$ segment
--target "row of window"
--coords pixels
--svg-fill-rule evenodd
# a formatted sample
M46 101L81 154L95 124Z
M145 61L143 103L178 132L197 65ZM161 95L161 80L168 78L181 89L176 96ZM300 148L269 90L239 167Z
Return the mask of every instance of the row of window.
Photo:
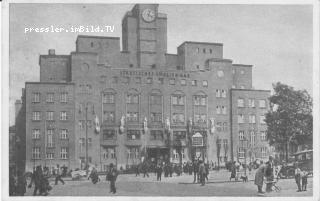
M268 148L266 147L260 147L261 158L269 157L268 156ZM241 147L239 147L238 150L238 157L241 158L245 158L245 148Z
M50 92L48 93L46 93L46 102L49 103L53 103L55 102L55 98L54 93ZM39 92L34 92L33 95L32 102L35 103L40 103L41 97L41 93ZM60 103L67 103L68 101L68 93L66 92L61 92L60 95Z
M41 159L41 155L40 152L41 154L40 150L41 151L40 147L33 147L32 150L32 159ZM68 147L61 147L60 152L60 159L68 159L69 151ZM54 153L46 153L46 158L49 159L54 159Z
M142 84L142 78L140 77L135 77L134 79L129 77L122 77L122 83L127 84L131 84L129 83L133 82L136 84ZM152 84L154 83L161 84L161 85L165 83L164 81L166 81L162 77L155 79L153 77L149 77L147 78L146 79L146 84ZM175 78L169 78L169 85L176 85L178 82L179 81ZM115 76L113 77L111 82L114 84L118 84L119 82L119 77ZM187 80L185 79L180 79L179 82L181 86L187 86ZM199 85L198 80L191 80L191 86L197 86ZM203 80L202 82L202 86L204 87L208 87L208 82L207 80Z
M60 137L60 139L68 139L68 129L60 129L59 135ZM40 139L41 133L40 134L40 129L33 129L32 132L32 139ZM54 129L47 129L46 133L48 137L48 140L50 137L51 139L54 134Z
M245 101L245 99L241 98L239 98L237 103L238 107L244 107L246 106ZM257 107L255 105L255 99L250 99L252 98L248 99L248 106L249 108L253 108ZM266 108L266 100L258 100L259 108Z
M245 123L245 116L243 114L239 114L238 117L238 123L241 124ZM249 114L249 123L254 124L256 123L256 115L251 114L250 116ZM260 115L260 124L266 124L265 119L265 115Z
M40 121L42 119L41 114L41 112L39 111L33 111L32 116L32 120L35 121ZM60 114L60 118L59 118L61 121L65 121L69 119L69 115L67 111L61 111ZM52 111L47 111L46 114L46 120L53 121L54 119L54 112Z
M250 141L251 144L254 145L256 141L256 132L254 131L249 131ZM266 141L267 139L266 135L266 131L260 131L260 140L262 141ZM239 139L240 141L245 139L245 131L239 131Z

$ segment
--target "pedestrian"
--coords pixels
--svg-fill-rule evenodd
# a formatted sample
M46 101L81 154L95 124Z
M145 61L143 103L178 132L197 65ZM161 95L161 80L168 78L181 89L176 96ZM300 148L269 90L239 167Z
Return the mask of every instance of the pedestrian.
M30 184L29 183L28 188L31 188L33 183L34 183L35 187L34 186L33 196L36 196L38 191L39 193L39 195L46 195L48 194L45 188L46 187L44 182L44 178L41 166L37 166L35 171L33 172Z
M298 168L298 163L295 163L295 181L297 185L298 189L297 192L301 192L301 171L299 167Z
M160 163L157 165L156 171L157 173L157 181L161 181L162 169L162 167Z
M199 163L199 170L200 180L201 186L204 186L205 184L205 177L206 173L205 166L203 162L203 161L200 160Z
M264 192L262 190L264 177L265 175L266 167L263 163L263 161L260 161L260 166L257 170L255 176L255 183L253 184L257 185L258 189L258 193L263 194Z
M173 171L173 164L171 162L169 165L169 173L170 177L172 177Z
M143 177L145 177L145 176L149 177L148 170L148 166L147 162L143 162L143 175L144 173Z
M91 178L92 183L95 184L100 180L96 169L94 166L89 176L89 178Z
M193 167L194 179L193 183L196 183L196 180L198 183L198 171L199 167L198 166L198 162L196 161L193 162Z
M140 176L140 170L139 172L140 167L140 164L138 164L138 166L137 164L135 169L136 171L136 176Z
M272 182L274 179L273 171L274 167L273 158L272 156L269 156L269 160L266 164L266 181L267 179L266 188L266 192L271 192L272 190Z
M302 190L301 188L302 191L306 191L307 185L308 171L307 173L306 169L302 169L304 170L301 172L302 188L301 186Z
M56 173L55 181L55 185L58 185L58 181L60 181L64 186L64 182L62 178L62 171L60 169L59 164L57 164Z
M230 182L232 178L236 179L234 180L237 181L236 174L236 162L234 161L231 165L231 171L230 180L229 178Z
M209 168L209 164L207 163L203 164L205 165L205 178L208 182Z
M109 171L107 175L107 180L111 181L110 182L110 193L116 194L114 193L116 193L116 189L115 184L118 174L118 170L117 172L116 167L113 166L113 163L110 163L109 167Z

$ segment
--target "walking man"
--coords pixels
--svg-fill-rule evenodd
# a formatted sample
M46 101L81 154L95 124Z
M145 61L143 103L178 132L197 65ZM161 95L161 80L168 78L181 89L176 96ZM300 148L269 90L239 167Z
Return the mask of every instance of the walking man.
M266 166L263 163L263 161L260 161L260 165L261 164L257 171L256 170L255 179L255 185L257 185L258 189L258 193L263 194L264 192L262 191L263 183L264 178L266 170Z
M159 163L156 168L157 176L157 181L161 181L162 169L161 163Z
M200 180L201 186L204 186L205 184L205 178L206 172L204 163L201 161L199 161L199 165L200 163L199 168Z
M115 184L118 174L118 170L117 172L116 167L113 166L113 163L110 163L109 167L110 165L109 171L107 177L110 181L110 193L116 194L114 193L116 193L116 189Z
M57 164L56 172L55 185L59 184L58 183L59 180L64 186L64 182L61 177L62 177L61 174L62 174L60 168L59 169L59 164Z
M297 162L295 165L295 180L298 188L297 192L301 192L301 172L300 167L299 169Z

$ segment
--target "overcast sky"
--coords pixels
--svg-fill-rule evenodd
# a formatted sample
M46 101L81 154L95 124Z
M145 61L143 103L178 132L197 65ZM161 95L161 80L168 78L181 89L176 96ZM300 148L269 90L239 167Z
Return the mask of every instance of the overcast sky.
M167 23L168 53L176 53L176 47L185 41L214 42L224 43L224 58L231 59L236 63L253 65L253 85L255 89L272 89L272 84L279 81L299 89L305 89L312 95L312 6L304 5L167 5L159 4L159 11L168 15ZM10 114L14 114L14 101L21 98L21 89L25 87L25 81L39 81L39 54L47 54L48 49L55 49L57 54L70 54L71 51L75 51L75 43L78 33L24 33L26 27L47 27L51 25L65 27L80 25L98 25L103 26L108 25L116 27L113 33L79 33L83 35L96 35L121 37L121 21L126 11L130 11L134 4L100 4L96 5L92 4L10 4ZM14 116L10 115L10 125L14 124Z

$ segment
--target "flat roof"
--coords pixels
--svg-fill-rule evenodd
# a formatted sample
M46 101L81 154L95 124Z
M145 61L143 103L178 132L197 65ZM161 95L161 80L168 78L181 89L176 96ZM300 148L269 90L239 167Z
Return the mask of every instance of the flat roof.
M231 64L234 66L248 67L253 67L253 65L243 64Z
M181 45L177 46L179 47L187 43L197 44L210 45L223 46L223 43L218 43L204 42L189 41L187 41L183 42Z

